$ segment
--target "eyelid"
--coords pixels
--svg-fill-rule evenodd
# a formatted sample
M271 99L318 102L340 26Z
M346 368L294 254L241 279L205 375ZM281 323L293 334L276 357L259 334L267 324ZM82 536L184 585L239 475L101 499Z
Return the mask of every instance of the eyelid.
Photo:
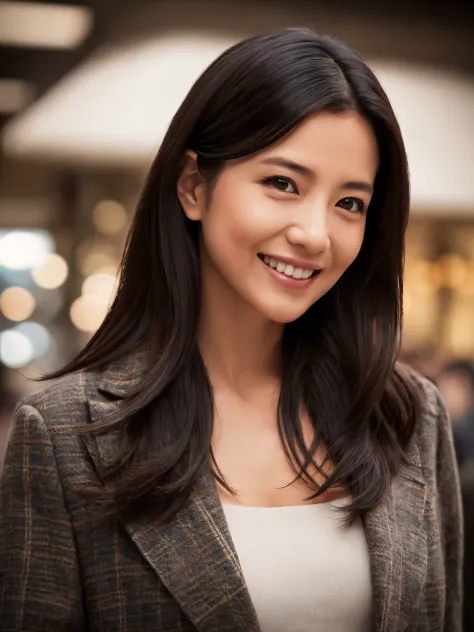
M274 176L269 176L262 179L260 183L270 186L273 181L280 179L285 180L293 186L295 190L294 192L290 192L280 191L280 193L291 194L299 194L299 190L297 185L294 180L290 177L285 175L272 175ZM358 213L364 214L368 211L369 204L364 202L364 200L356 196L352 196L348 195L350 196L345 196L339 199L338 203L345 199L355 200L359 203L361 207L359 211L350 211L353 213L359 212ZM272 187L277 191L279 190L275 187Z
M265 177L261 182L264 184L271 185L272 181L279 180L277 179L282 179L288 181L294 187L295 191L293 192L287 192L281 191L279 192L284 193L289 194L287 193L299 194L299 190L297 185L294 180L290 177L285 175L272 175L274 176ZM277 191L279 190L274 187Z
M345 197L339 199L336 205L338 205L341 201L346 200L355 200L360 203L361 209L357 212L362 213L366 213L370 204L367 203L362 199L356 196L343 196ZM354 210L350 212L354 213Z

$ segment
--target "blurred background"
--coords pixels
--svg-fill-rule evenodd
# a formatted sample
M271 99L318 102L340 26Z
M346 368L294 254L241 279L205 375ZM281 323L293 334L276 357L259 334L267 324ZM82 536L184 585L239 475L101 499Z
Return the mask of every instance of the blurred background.
M466 595L474 595L474 319L474 35L473 4L463 0L399 1L305 0L109 0L29 2L0 2L0 468L16 401L39 385L26 379L62 366L83 346L101 323L115 289L117 268L141 184L173 114L198 75L226 47L247 36L287 26L304 26L345 39L368 60L391 99L406 141L412 181L412 209L407 238L405 320L401 358L438 383L452 419L456 451L462 474L467 532ZM466 630L474 629L474 599L466 599Z
M286 26L305 26L340 37L357 49L370 63L390 97L405 136L412 179L412 210L407 240L405 322L402 357L440 384L457 430L459 459L474 459L474 368L474 184L474 53L473 8L465 1L357 2L353 1L283 0L148 0L64 0L55 2L0 2L0 362L1 366L0 418L9 419L14 401L39 385L25 379L61 366L82 347L101 322L114 291L117 268L132 213L145 173L175 110L198 75L225 48L246 36Z

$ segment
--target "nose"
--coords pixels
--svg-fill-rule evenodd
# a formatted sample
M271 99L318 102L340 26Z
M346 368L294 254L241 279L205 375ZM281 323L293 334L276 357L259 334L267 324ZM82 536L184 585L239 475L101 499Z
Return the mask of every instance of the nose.
M313 205L309 208L305 209L300 209L298 216L287 229L286 235L288 242L295 246L303 247L309 253L314 255L320 253L329 249L330 245L327 216L327 209L326 205L318 204L317 206Z

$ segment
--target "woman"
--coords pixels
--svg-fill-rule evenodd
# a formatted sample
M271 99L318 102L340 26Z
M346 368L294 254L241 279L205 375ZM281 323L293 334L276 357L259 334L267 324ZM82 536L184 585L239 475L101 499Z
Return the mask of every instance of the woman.
M395 365L400 336L403 244L409 204L407 166L401 134L387 97L366 64L343 43L296 28L246 40L219 57L196 82L173 120L149 174L128 239L117 296L103 325L75 361L53 377L61 378L19 407L3 480L1 535L2 616L7 630L91 630L236 632L461 630L461 529L459 487L448 420L435 387Z

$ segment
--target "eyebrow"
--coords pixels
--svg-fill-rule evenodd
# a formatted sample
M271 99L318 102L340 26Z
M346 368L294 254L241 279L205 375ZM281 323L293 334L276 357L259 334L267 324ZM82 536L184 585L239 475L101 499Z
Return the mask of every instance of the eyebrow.
M302 175L305 177L315 177L315 173L310 168L285 158L275 156L273 157L262 160L262 164L265 164L283 167L293 171ZM341 184L341 189L346 190L359 190L372 195L374 190L372 185L368 182L356 181L349 181Z

